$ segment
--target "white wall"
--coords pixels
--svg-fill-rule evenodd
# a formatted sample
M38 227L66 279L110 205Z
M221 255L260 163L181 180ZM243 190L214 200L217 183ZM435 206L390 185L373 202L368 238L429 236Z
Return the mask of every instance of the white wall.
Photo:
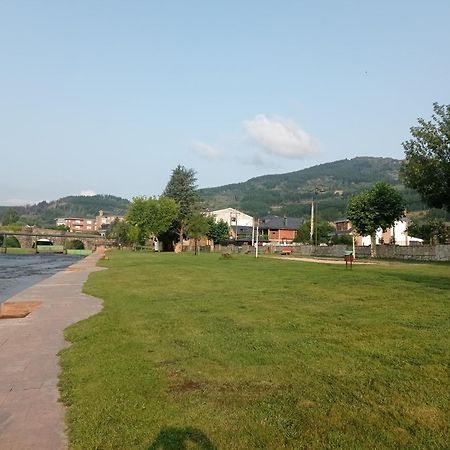
M396 221L394 225L394 229L395 241L396 245L404 246L406 245L410 245L410 241L411 237L407 234L407 222L402 220L403 221ZM376 243L380 244L383 232L382 232L381 228L377 230L376 237ZM364 236L362 239L362 245L367 246L371 244L370 236ZM413 238L414 241L422 241L415 238Z
M249 226L249 227L253 226L253 217L246 214L233 208L227 208L210 212L207 214L213 215L216 219L216 221L224 220L229 226ZM236 218L236 221L232 221L233 218Z

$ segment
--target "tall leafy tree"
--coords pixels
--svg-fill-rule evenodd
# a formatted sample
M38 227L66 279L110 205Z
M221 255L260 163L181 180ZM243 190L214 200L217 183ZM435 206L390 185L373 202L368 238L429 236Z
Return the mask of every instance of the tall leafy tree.
M211 216L207 217L208 226L207 237L215 243L229 239L229 228L227 223L222 219L216 222L215 218Z
M419 125L410 129L412 139L402 143L405 152L405 160L401 166L400 173L405 185L416 190L430 207L443 208L450 212L450 105L440 105L434 102L433 107L434 113L430 122L420 118L418 119Z
M207 235L209 228L208 218L203 214L199 212L194 212L196 213L191 214L186 222L185 228L189 238L194 240L195 250L195 255L197 255L198 241L203 237Z
M333 230L332 226L328 222L324 221L320 221L314 229L313 232L313 242L322 243L328 243L330 239L330 236ZM311 242L310 237L310 220L306 220L300 227L297 232L296 239L295 237L294 242L298 242L308 244ZM315 237L317 232L317 238Z
M163 193L163 195L176 201L179 206L179 211L173 225L179 237L180 242L182 242L185 229L188 219L196 210L199 202L199 196L197 190L196 179L196 172L192 169L186 169L183 165L178 165L173 171L170 179Z
M141 240L145 240L151 235L158 236L168 230L179 212L179 206L173 199L166 197L155 198L149 197L142 196L133 198L126 215L126 220L131 224L138 227Z
M352 197L349 201L347 208L347 217L352 223L353 227L360 235L371 235L371 256L376 256L376 232L379 228L385 230L393 226L395 222L403 217L406 205L402 195L393 187L383 182L378 182L370 189L358 195Z
M139 232L139 228L126 221L116 218L107 230L106 235L107 238L112 239L119 245L134 245L139 243L140 234Z
M445 244L450 237L450 227L447 226L443 219L435 218L428 218L425 222L419 223L411 223L408 229L408 234L422 239L426 242L430 244L437 243L441 244Z

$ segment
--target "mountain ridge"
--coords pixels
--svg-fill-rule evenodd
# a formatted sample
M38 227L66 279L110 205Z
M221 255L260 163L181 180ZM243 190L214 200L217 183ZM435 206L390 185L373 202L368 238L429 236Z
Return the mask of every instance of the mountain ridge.
M278 174L270 174L253 177L245 181L208 188L198 189L205 209L212 210L233 207L256 217L261 217L268 214L283 215L294 217L307 217L310 213L312 197L317 189L318 216L322 219L331 221L344 217L348 200L352 196L368 188L378 181L384 181L397 187L405 197L409 210L418 211L427 209L416 192L405 188L399 178L399 169L402 161L395 158L359 157L324 163L299 170ZM13 207L19 214L24 222L32 224L54 225L56 218L66 216L85 217L94 216L102 209L116 215L124 215L129 205L129 200L107 194L90 196L68 196L49 202L45 201L32 205ZM0 210L0 215L9 207L3 206Z
M368 188L378 181L384 181L397 187L405 197L409 208L420 210L424 207L417 193L405 188L399 178L399 169L402 161L394 158L376 157L357 157L324 163L300 170L279 174L270 174L251 178L247 181L210 188L203 188L198 191L205 201L205 205L209 210L220 209L228 206L234 207L255 216L262 216L268 214L279 214L299 217L308 216L313 195L316 189L318 190L319 214L323 219L332 220L345 215L346 205L350 197Z
M104 210L115 215L124 215L128 207L129 200L111 195L107 194L98 194L93 196L66 196L49 202L45 201L30 205L12 207L20 216L21 221L28 224L47 225L55 225L55 219L59 217L94 217L98 214L99 210ZM0 213L4 214L4 211L11 207L1 206Z

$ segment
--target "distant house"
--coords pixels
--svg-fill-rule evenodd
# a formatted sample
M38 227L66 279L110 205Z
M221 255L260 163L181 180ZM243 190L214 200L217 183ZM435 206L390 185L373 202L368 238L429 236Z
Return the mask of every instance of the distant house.
M353 230L351 221L348 219L340 219L334 222L335 224L336 232L343 234L351 234Z
M206 214L213 216L217 222L222 220L228 224L229 229L230 233L230 237L234 239L238 238L239 239L245 235L246 240L248 235L251 236L252 232L251 232L254 222L254 218L251 216L243 212L233 208L227 208L209 212Z
M95 221L95 230L99 231L109 227L116 219L120 220L124 220L124 217L116 215L100 210L98 215L96 216Z
M408 230L408 226L409 222L408 219L404 219L395 222L394 226L389 228L383 232L381 228L377 230L376 235L376 244L394 244L401 246L415 245L419 245L423 243L422 239L410 236L409 237ZM369 236L356 236L356 244L366 246L370 245L371 240Z
M292 243L297 235L298 230L303 223L303 219L290 217L282 217L270 215L262 218L259 222L259 229L261 234L266 235L269 242L280 243Z
M95 231L95 218L75 217L65 217L56 219L56 226L66 226L70 232L90 232Z
M409 236L408 231L408 226L409 222L408 219L403 219L395 222L394 226L389 228L384 233L381 228L376 231L376 244L389 244L394 243L401 246L415 245L423 243L422 239ZM335 221L336 231L336 235L352 235L353 233L352 223L347 219L343 219ZM371 236L362 236L355 233L355 244L359 246L369 246L371 243Z
M56 226L66 226L70 232L83 232L104 231L117 217L119 220L123 220L123 217L107 213L101 210L100 210L98 215L94 218L78 217L68 217L60 218L56 219Z

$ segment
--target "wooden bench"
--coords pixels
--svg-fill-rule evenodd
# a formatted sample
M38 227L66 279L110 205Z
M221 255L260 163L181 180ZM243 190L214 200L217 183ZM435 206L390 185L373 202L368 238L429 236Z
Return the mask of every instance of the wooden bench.
M288 247L284 247L283 249L282 247L280 254L283 255L290 255L292 253L292 249Z

